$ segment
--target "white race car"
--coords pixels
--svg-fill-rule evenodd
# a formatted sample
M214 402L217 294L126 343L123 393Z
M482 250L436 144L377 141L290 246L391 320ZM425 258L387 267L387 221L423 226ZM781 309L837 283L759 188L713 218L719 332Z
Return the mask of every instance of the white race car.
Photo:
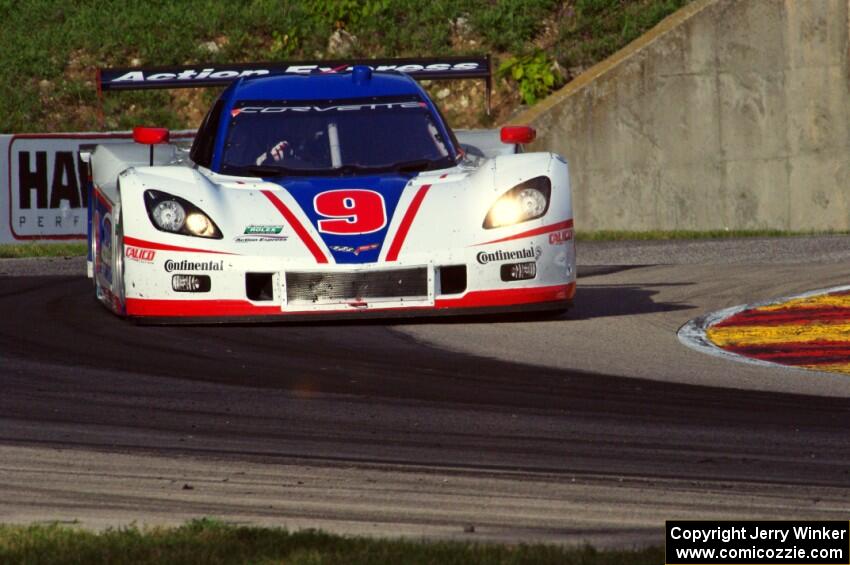
M81 157L91 165L89 276L93 278L97 297L116 314L148 322L266 321L329 317L411 316L566 309L573 301L576 274L571 197L567 162L559 154L522 152L521 145L534 139L532 128L515 126L492 131L453 132L405 65L393 70L346 64L321 72L299 66L278 72L202 69L122 69L101 74L104 89L159 86L207 86L212 78L230 83L207 114L188 151L170 142L167 129L135 128L134 143L102 145ZM421 63L447 75L470 69L454 60Z

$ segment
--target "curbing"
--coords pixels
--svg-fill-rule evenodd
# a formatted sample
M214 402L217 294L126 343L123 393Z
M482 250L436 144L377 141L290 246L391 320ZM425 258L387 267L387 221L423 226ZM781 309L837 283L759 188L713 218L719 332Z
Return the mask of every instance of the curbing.
M764 361L729 352L717 346L707 337L706 332L710 327L742 311L781 303L796 299L805 298L850 290L850 284L815 290L799 294L770 299L753 303L736 306L712 312L689 321L680 328L676 335L681 343L690 348L703 353L733 361L746 363L758 366L775 369L779 368L787 370L809 373L826 373L815 369L797 367Z

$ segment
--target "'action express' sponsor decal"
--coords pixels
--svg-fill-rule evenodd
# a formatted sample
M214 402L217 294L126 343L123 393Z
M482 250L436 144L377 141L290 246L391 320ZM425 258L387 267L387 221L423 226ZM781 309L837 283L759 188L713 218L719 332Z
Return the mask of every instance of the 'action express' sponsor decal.
M165 271L169 273L175 271L224 271L224 261L203 261L199 262L184 260L179 261L167 260L164 265Z
M233 241L236 243L246 243L269 242L284 242L288 240L288 235L250 235L248 236L236 236Z
M149 249L127 246L125 249L125 257L138 262L151 263L155 259L156 251Z
M103 70L101 79L105 89L125 84L132 84L186 82L184 83L234 80L241 77L260 76L273 74L296 75L306 75L316 72L327 74L352 71L352 64L343 64L336 67L316 64L302 64L283 66L230 66L198 68L183 68L148 70L140 69ZM441 76L450 73L466 74L473 72L486 70L483 61L461 61L459 62L446 62L394 64L380 64L372 66L374 71L395 71L426 76L430 73Z
M490 252L482 251L477 254L476 258L479 264L483 265L493 262L503 262L520 259L538 259L542 253L542 249L539 247L531 246L524 249L513 251L507 251L499 250Z

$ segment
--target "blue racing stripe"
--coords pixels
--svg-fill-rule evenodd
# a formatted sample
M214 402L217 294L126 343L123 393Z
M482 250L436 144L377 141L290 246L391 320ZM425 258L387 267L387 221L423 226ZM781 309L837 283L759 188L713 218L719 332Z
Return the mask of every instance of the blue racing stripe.
M325 177L265 179L279 185L292 195L328 247L336 263L345 264L373 263L377 261L386 238L389 226L396 211L401 194L415 174L405 175L392 173L381 175L346 177ZM386 221L382 227L369 233L353 233L349 234L331 233L323 229L329 219L341 219L343 215L325 216L314 208L317 195L332 191L343 191L347 189L376 192L382 196ZM365 203L369 206L368 213L373 214L380 214L378 198L374 198ZM357 219L353 213L347 220L352 223ZM340 196L345 196L345 192L340 192ZM346 204L356 204L346 200ZM326 221L320 226L322 220Z

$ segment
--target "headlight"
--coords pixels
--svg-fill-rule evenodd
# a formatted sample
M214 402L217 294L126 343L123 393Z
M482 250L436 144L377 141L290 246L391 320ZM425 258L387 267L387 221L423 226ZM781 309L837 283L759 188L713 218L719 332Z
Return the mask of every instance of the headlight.
M144 195L146 207L152 224L161 231L185 235L215 239L222 239L222 234L213 221L202 211L196 206L182 198L159 191L153 190L147 190Z
M514 187L499 198L490 209L483 223L484 229L489 229L511 225L542 217L548 209L551 191L551 180L545 176L539 176L524 182Z
M202 237L212 237L216 233L212 223L208 217L201 213L194 212L187 216L185 224L187 229L195 235Z
M157 203L150 214L156 227L164 231L175 232L179 232L184 224L186 215L184 207L180 203L175 200L167 200Z

